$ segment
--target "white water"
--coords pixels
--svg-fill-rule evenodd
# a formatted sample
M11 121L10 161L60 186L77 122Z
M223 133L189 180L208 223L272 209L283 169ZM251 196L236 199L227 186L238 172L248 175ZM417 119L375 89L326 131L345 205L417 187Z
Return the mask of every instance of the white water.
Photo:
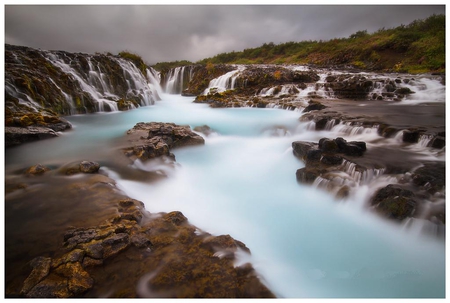
M227 73L217 78L211 80L208 86L204 91L203 94L206 95L211 92L223 92L227 90L234 89L235 87L236 80L239 75L240 72L245 69L245 67L240 65L237 65L237 70L234 70Z
M442 241L424 236L385 221L372 214L363 204L370 189L368 185L363 186L350 201L338 202L325 192L312 187L297 184L294 172L304 164L292 155L291 142L298 140L316 141L325 136L333 137L329 131L309 131L306 124L298 122L299 113L285 110L247 108L211 109L206 105L192 103L193 99L174 95L162 95L162 101L152 106L121 113L86 115L67 117L75 126L73 131L64 133L60 138L34 143L30 153L30 145L16 148L5 155L9 166L42 163L54 163L55 159L76 160L100 160L107 151L109 140L121 136L137 122L161 121L196 126L207 124L217 133L206 138L206 145L173 150L178 164L175 169L163 168L168 176L167 180L152 184L121 179L106 166L103 170L116 177L119 185L129 196L143 201L150 212L181 210L195 226L214 234L228 234L246 244L252 252L250 260L270 288L280 297L296 298L399 297L445 297L445 246Z

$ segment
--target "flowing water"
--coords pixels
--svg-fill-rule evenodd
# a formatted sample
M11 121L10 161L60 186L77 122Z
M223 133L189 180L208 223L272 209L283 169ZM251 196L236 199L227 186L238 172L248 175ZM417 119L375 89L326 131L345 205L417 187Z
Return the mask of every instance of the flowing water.
M207 105L191 103L195 98L176 95L161 94L161 100L152 105L125 112L105 113L67 117L75 125L73 130L63 133L59 138L28 144L6 150L7 171L38 163L47 164L85 159L101 162L114 147L114 139L121 137L138 122L159 121L194 126L207 125L215 132L205 137L206 145L173 150L178 164L174 167L159 167L168 178L158 182L148 182L123 179L112 167L103 166L102 171L116 179L119 187L129 196L143 201L149 212L165 212L179 210L196 226L215 235L228 234L246 244L252 252L251 257L243 255L240 262L250 261L261 275L262 279L277 296L290 298L395 297L445 297L445 241L418 233L379 218L367 209L367 193L370 189L367 184L347 201L337 201L325 191L297 183L294 172L305 165L292 154L291 142L298 140L318 141L322 137L336 137L336 129L318 132L309 130L308 124L299 122L300 112L274 109L241 108L211 109ZM141 164L140 169L152 169L149 165Z

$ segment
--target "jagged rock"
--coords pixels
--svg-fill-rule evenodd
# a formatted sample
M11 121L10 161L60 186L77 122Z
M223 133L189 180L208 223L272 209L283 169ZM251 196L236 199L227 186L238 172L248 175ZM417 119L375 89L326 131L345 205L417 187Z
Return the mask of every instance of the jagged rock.
M132 159L139 159L144 161L164 156L169 158L175 161L175 156L169 151L173 148L204 144L205 141L203 137L192 131L189 126L180 126L173 123L150 122L146 123L140 122L127 132L127 135L146 134L135 140L134 146L124 148L123 150L126 156Z
M30 264L33 268L32 272L30 274L24 282L24 284L21 291L22 294L27 294L32 288L46 277L49 273L50 272L51 258L43 257L37 257L30 262Z
M390 184L387 186L377 191L377 192L371 200L371 205L375 206L375 210L387 218L391 219L400 220L400 221L412 215L416 209L417 203L413 192Z

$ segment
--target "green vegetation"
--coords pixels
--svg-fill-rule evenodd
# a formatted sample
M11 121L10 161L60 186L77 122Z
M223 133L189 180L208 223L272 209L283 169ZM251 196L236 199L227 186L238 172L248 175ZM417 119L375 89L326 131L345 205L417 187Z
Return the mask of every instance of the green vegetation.
M160 62L152 66L155 70L163 72L173 68L181 66L191 65L194 64L190 61L184 60L180 61L168 62Z
M118 54L118 55L123 58L129 60L134 63L137 68L145 75L146 73L147 66L144 62L142 58L140 56L133 53L131 53L127 51L123 51Z
M415 73L428 72L445 72L445 15L433 15L424 20L417 20L408 25L404 25L391 29L381 29L374 33L370 34L366 30L358 31L347 38L333 39L326 41L314 41L288 42L276 45L272 43L265 43L260 47L248 49L238 52L222 53L210 58L204 59L196 63L203 64L217 64L221 63L232 64L313 64L319 66L342 65L351 65L357 68L372 70L378 70ZM174 61L173 66L179 66ZM170 62L165 65L170 66Z

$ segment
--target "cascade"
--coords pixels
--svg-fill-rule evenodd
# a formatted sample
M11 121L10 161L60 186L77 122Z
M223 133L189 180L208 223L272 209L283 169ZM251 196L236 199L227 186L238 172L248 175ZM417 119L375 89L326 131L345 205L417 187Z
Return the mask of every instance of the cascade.
M209 93L211 89L212 89L217 92L221 92L235 88L236 80L239 75L239 73L246 67L240 66L239 65L237 70L235 70L231 71L217 78L211 80L207 88L204 90L203 95L205 95Z
M167 80L166 82L164 92L171 94L181 94L183 90L187 88L187 83L192 79L193 75L193 66L181 66L170 70L167 76Z

